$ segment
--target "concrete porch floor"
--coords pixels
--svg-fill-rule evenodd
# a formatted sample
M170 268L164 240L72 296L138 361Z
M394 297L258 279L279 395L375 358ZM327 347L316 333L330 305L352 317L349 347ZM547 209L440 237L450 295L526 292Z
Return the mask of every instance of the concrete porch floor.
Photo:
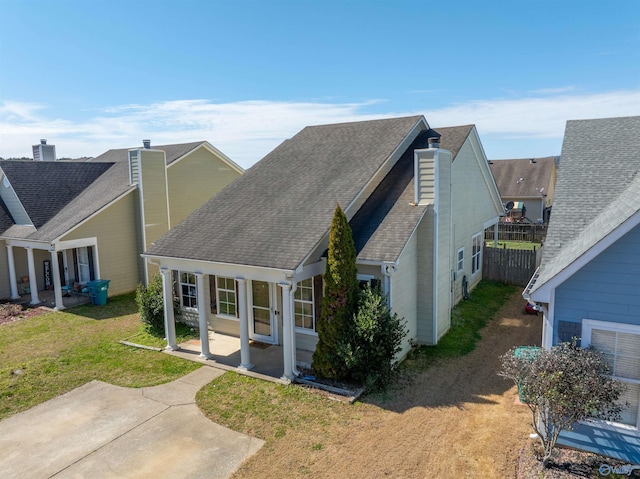
M72 307L82 304L86 304L91 302L91 300L87 294L80 295L78 294L72 294L69 296L63 296L63 303L66 309ZM32 307L37 307L42 306L51 308L55 308L55 294L53 290L44 290L42 291L38 291L38 296L40 300L40 303L36 305L29 305ZM31 301L31 294L21 294L20 299L12 300L13 303L28 305Z
M281 346L254 342L250 342L250 353L251 363L255 366L249 371L244 371L237 368L240 363L240 338L209 331L209 345L212 358L207 360L199 357L200 351L200 340L196 339L179 344L180 349L176 351L165 350L166 353L178 356L189 360L238 372L238 373L271 381L281 382L284 368L283 350ZM298 349L296 353L298 368L305 367L309 368L312 361L312 352Z

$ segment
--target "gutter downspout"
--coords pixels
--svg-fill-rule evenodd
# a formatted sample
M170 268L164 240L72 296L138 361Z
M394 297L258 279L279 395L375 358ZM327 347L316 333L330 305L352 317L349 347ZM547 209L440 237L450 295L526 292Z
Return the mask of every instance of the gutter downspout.
M392 309L392 301L391 280L391 275L397 271L397 263L393 262L394 263L389 262L387 263L381 263L381 271L383 279L383 293L387 299L387 305L389 309Z

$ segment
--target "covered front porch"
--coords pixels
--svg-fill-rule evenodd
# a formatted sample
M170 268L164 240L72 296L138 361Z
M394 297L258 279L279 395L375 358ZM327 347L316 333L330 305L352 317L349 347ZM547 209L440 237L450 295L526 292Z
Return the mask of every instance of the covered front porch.
M281 377L284 369L284 354L282 346L250 341L251 360L253 367L249 370L237 367L241 362L241 338L209 331L209 358L201 358L201 341L197 339L178 344L178 350L166 350L165 352L182 358L231 370L254 377L258 377L262 379L282 381ZM310 369L312 361L312 352L304 350L296 349L296 367Z
M23 240L6 239L10 297L13 302L26 302L33 306L45 305L60 310L83 303L89 302L89 294L85 286L87 282L100 277L97 250L97 238L84 238L80 240L68 241L55 241L51 243Z
M20 294L18 298L12 299L12 302L19 304L28 305L32 307L38 307L42 306L59 310L69 308L83 304L86 304L91 302L89 295L84 293L68 293L62 295L62 303L65 308L56 308L56 304L55 291L51 290L38 291L38 297L40 302L36 304L32 304L32 295L29 293Z

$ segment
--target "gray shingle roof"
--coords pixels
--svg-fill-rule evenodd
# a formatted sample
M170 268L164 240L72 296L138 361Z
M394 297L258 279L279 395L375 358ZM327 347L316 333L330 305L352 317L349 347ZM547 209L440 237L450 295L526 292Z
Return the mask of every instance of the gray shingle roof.
M640 208L640 116L603 119L567 121L561 156L562 167L558 172L553 214L550 222L538 279L529 292L534 292L617 228Z
M154 256L165 256L293 270L300 264L327 232L337 203L344 208L348 206L413 128L422 120L421 116L307 127L291 139L283 143L188 218L157 241L147 253Z
M393 262L397 260L410 237L427 208L426 206L410 206L414 199L414 149L428 148L428 139L441 134L440 147L452 152L453 161L474 126L467 126L442 128L421 132L350 222L359 260L382 261Z
M449 127L440 127L435 129L435 132L441 134L440 143L440 147L451 152L454 161L460 149L468 137L474 127L473 123L469 125L465 125Z
M50 161L14 161L1 164L2 170L9 180L33 224L37 228L41 227L51 219L80 193L84 190L108 169L112 165L108 163L61 163Z
M166 145L151 145L151 149L165 151L166 161L167 165L188 153L205 142L206 141L199 141L190 143ZM126 148L122 149L115 149L109 150L101 155L90 160L92 162L115 162L128 161L128 151L132 148Z
M128 149L112 149L97 157L85 162L68 161L46 162L3 162L0 166L5 170L5 166L15 163L26 165L22 174L18 166L9 166L13 173L6 173L13 186L35 224L37 228L13 225L3 226L2 212L0 210L0 235L7 237L40 241L52 241L128 191L135 188L129 184L128 159ZM206 142L200 141L181 144L153 146L151 148L165 150L167 165ZM32 170L34 174L30 177L24 173Z
M531 159L519 159L495 160L489 163L500 194L504 198L511 198L540 197L541 193L539 189L543 188L543 194L549 191L555 160L554 156L542 158Z

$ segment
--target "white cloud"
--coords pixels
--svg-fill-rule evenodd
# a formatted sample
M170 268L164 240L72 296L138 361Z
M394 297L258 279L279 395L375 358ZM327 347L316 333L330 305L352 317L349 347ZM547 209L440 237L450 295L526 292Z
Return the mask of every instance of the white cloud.
M524 157L532 155L526 148L532 139L562 139L566 120L633 115L640 113L640 90L620 91L592 94L569 94L566 89L558 89L559 95L549 90L543 98L533 96L517 99L496 99L472 101L434 110L416 108L411 111L379 111L383 108L380 102L342 103L252 101L229 103L214 103L208 100L200 99L116 106L105 109L86 121L52 117L44 105L6 101L0 105L0 157L31 156L31 146L43 137L56 146L58 157L95 156L111 148L121 148L139 145L144 137L156 144L207 140L244 167L250 166L283 141L307 125L353 121L413 114L424 114L432 126L448 126L475 123L486 144L498 144L502 141L514 149L518 149L518 139L522 140L522 151L501 151L501 157ZM369 113L375 103L376 113Z

